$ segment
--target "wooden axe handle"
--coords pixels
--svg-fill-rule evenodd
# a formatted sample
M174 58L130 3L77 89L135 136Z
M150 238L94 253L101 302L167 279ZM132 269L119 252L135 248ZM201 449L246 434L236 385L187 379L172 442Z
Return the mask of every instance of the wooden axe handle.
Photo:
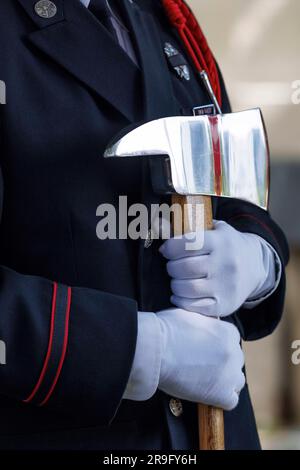
M210 406L199 404L198 405L199 449L201 450L224 450L224 425L223 410ZM199 218L195 216L196 212L196 208L198 204L204 204L204 227L207 231L213 229L212 209L211 198L207 196L186 196L174 195L172 198L172 204L180 204L183 217L182 218L182 226L178 228L178 224L173 224L174 232L174 236L203 229L202 222ZM188 206L191 210L187 211Z

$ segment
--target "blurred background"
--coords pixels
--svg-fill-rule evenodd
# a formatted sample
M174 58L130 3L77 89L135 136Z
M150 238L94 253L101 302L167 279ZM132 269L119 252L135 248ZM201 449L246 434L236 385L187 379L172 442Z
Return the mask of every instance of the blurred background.
M287 271L288 287L284 320L274 335L261 341L245 344L246 359L248 367L248 377L263 449L300 449L300 365L293 365L291 359L293 351L292 344L295 340L300 340L300 221L299 214L300 192L300 60L299 55L300 33L299 23L300 13L300 0L187 0L196 14L222 70L234 111L260 106L263 111L269 135L272 165L271 180L271 212L274 218L283 228L288 237L291 249L291 261Z

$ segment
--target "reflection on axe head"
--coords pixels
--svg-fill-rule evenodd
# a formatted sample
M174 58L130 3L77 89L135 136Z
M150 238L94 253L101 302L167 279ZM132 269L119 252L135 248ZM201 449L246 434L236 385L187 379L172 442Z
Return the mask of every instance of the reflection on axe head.
M154 189L159 192L168 194L175 193L183 195L221 196L246 200L264 209L268 208L269 182L269 153L266 133L261 111L256 109L234 113L212 116L184 117L168 117L149 122L133 130L119 140L106 150L104 157L151 157L152 178Z

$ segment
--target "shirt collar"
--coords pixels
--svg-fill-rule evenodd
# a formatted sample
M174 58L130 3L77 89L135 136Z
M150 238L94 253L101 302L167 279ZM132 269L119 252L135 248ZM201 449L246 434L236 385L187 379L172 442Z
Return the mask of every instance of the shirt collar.
M90 0L80 0L81 3L86 7L88 7L90 2Z

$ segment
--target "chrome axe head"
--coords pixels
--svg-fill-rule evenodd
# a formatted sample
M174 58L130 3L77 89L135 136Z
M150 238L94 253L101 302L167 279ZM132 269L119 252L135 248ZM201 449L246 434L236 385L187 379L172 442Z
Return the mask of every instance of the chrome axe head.
M177 193L181 195L198 195L219 196L246 200L264 209L268 208L269 182L269 153L266 133L261 111L256 109L234 113L212 116L182 117L168 117L149 122L133 130L105 150L105 157L150 157L154 190L165 193Z

